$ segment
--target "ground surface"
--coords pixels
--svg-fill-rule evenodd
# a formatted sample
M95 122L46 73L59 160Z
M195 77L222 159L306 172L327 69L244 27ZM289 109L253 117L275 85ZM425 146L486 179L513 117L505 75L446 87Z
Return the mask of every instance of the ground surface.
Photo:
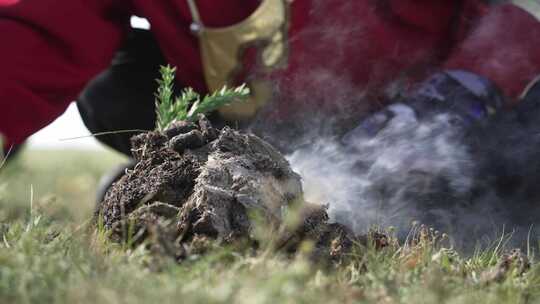
M0 178L0 303L173 303L183 302L206 303L345 303L349 302L370 303L534 303L540 301L540 265L533 260L529 270L525 260L518 256L501 259L501 253L494 250L466 259L460 257L450 250L441 250L428 238L422 238L417 246L403 247L392 245L380 250L362 247L349 261L338 267L322 268L307 262L303 255L290 259L262 250L258 253L235 252L225 248L217 248L207 255L195 256L179 265L167 260L157 262L142 250L129 251L107 241L105 235L88 228L87 221L91 214L94 189L101 174L122 160L115 155L103 153L95 155L83 152L49 152L25 151L16 163L3 169Z

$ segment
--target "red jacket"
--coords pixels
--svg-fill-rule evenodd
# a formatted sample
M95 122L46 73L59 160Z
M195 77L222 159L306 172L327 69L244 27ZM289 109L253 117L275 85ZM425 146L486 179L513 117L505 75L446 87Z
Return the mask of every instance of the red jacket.
M284 108L290 109L294 105L307 108L305 92L339 92L343 94L366 92L375 95L397 78L421 79L438 68L458 68L468 70L492 79L510 96L516 96L540 71L540 22L525 11L511 4L489 7L479 0L295 0L292 5L290 35L291 56L288 69L276 76L283 91L288 91L291 97ZM18 143L59 116L90 79L108 66L129 27L129 17L134 14L148 18L162 49L170 63L178 67L178 81L202 92L206 90L203 77L197 39L188 29L192 20L185 0L0 0L0 133L5 134L11 143ZM258 0L197 0L205 25L217 27L234 24L247 17L257 6ZM324 95L324 102L337 102L332 94ZM340 88L328 86L339 82Z

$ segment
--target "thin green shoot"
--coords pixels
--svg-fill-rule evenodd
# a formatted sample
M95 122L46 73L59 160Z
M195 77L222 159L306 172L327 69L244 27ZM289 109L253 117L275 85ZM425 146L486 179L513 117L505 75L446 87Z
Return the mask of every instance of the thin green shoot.
M187 120L190 121L196 120L199 114L209 113L234 102L245 101L249 97L250 91L245 84L235 88L230 88L224 87L220 90L204 97L201 100L201 96L191 88L183 89L179 96L174 97L174 83L176 68L167 65L160 68L161 78L157 81L159 85L156 95L156 109L157 119L156 128L161 131L165 130L175 121Z

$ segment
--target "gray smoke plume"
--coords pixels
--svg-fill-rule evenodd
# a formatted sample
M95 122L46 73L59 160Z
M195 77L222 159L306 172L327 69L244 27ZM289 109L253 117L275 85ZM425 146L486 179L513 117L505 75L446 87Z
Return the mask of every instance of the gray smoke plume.
M455 246L465 249L495 241L504 232L515 232L513 245L525 245L531 225L538 219L527 206L534 205L534 197L523 191L540 175L540 171L535 171L529 166L540 163L534 150L515 145L509 146L509 139L515 141L521 132L526 132L520 124L509 119L505 122L494 122L500 127L492 127L490 122L483 126L469 126L452 114L437 114L427 119L419 120L412 109L402 104L394 104L387 109L394 115L375 135L367 133L364 127L358 127L342 139L330 138L321 138L295 151L288 157L293 167L303 178L306 200L315 203L328 204L333 220L345 224L360 234L375 226L385 228L393 226L402 239L410 231L412 222L417 221L449 234ZM523 176L513 193L502 195L510 186L501 180L507 177L509 171L514 177Z
M294 169L302 176L307 200L314 203L328 204L333 220L344 223L358 233L364 232L374 225L384 227L395 226L399 236L406 236L415 220L450 234L455 245L462 248L472 248L478 243L489 244L504 233L513 233L514 244L525 245L531 226L540 220L540 213L537 206L540 194L540 123L526 124L513 112L503 112L489 120L467 125L451 114L439 114L421 119L407 105L397 104L388 109L394 114L375 134L370 134L361 127L354 129L372 109L367 92L375 87L384 91L387 102L402 93L400 83L406 79L407 71L401 71L403 79L393 79L393 84L380 89L375 82L361 86L346 73L339 73L340 68L351 62L370 60L363 52L378 38L370 35L369 24L364 24L352 14L362 2L351 1L336 7L332 2L316 0L310 15L320 25L290 37L290 41L299 41L308 46L316 61L306 55L299 59L297 73L285 80L288 91L276 84L278 104L284 104L286 114L294 113L293 118L280 120L281 115L268 115L272 119L265 119L266 112L250 129L276 146L283 152L290 152L289 159ZM496 65L502 60L512 59L514 63L527 67L529 54L522 52L508 54L505 47L492 51L485 61L485 65ZM472 33L476 37L488 35L506 28L495 15ZM372 59L368 64L373 68L365 74L370 79L394 67ZM429 65L439 54L417 53L418 58L395 58ZM376 2L373 14L383 14L388 9L383 1ZM344 51L348 45L354 45L357 51L353 57L345 56ZM530 111L528 121L536 122L540 116L539 111ZM342 18L325 18L330 10ZM533 229L529 239L536 243L537 237ZM320 104L319 113L307 111ZM275 105L269 105L266 110L272 113ZM347 136L343 139L342 134L352 129ZM470 48L476 49L476 45L468 44ZM511 71L499 71L504 75ZM329 104L331 108L321 109Z

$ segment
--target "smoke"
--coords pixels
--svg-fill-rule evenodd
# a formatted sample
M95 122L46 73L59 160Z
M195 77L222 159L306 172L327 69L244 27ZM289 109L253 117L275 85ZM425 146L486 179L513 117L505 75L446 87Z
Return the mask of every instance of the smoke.
M413 111L405 105L399 104L389 108L393 116L375 136L370 136L369 132L361 126L349 133L342 141L331 138L323 138L294 152L289 158L293 168L303 177L306 200L316 203L328 204L333 219L350 227L357 233L364 232L374 225L385 227L392 226L404 232L409 228L412 221L420 220L421 215L431 213L436 217L438 208L429 201L435 199L444 200L443 205L452 197L462 197L471 190L474 164L465 146L456 144L461 138L458 128L451 127L448 115L440 115L427 122L420 122Z
M531 172L531 162L539 163L533 150L514 145L499 148L508 139L517 140L516 135L526 133L509 133L524 128L515 121L495 122L499 127L492 130L499 134L488 134L490 122L480 126L471 126L452 114L438 114L425 119L419 119L411 108L403 104L396 104L388 107L386 120L382 118L380 129L374 135L362 125L340 139L329 137L321 138L297 150L288 157L293 169L302 176L306 200L313 203L328 204L332 220L345 224L357 233L363 233L374 226L385 228L395 227L398 235L403 238L409 233L413 221L423 223L450 235L455 246L464 249L473 249L476 245L489 244L504 232L514 232L514 245L524 245L528 235L530 226L538 217L532 216L533 209L525 207L533 197L523 192L527 183L532 184L540 172ZM501 181L507 174L509 170L513 176L533 174L514 187L514 192L504 197L500 194L508 189L508 185ZM503 160L504 164L494 162Z
M514 113L502 113L485 121L469 124L449 112L420 118L406 104L396 104L374 117L375 126L358 126L376 103L370 92L378 91L377 100L391 101L403 91L400 83L407 83L408 69L427 68L438 55L429 50L420 51L405 58L398 52L384 60L370 51L382 41L399 41L404 47L411 43L398 31L381 32L374 30L376 10L362 24L352 12L367 10L363 1L351 1L340 7L326 1L315 1L309 16L319 24L289 38L300 47L309 46L309 52L291 59L290 65L297 69L293 75L280 75L286 80L276 83L276 100L263 111L250 129L285 152L290 152L288 158L294 170L302 176L306 201L328 205L332 220L345 224L357 233L362 233L374 226L385 228L394 226L399 237L407 236L414 221L426 224L450 235L455 246L466 249L491 243L505 233L513 233L514 244L523 245L529 237L530 228L540 217L536 202L540 199L540 133L540 123L527 125ZM462 48L475 56L482 50L474 41L491 41L502 19L486 19L474 33L476 39ZM492 49L483 64L492 69L505 58L512 58L524 64L528 54L519 48L507 55L507 48ZM540 114L531 110L529 121L535 121ZM354 73L348 70L349 66L366 68ZM413 62L418 64L411 67L403 62ZM343 16L329 19L324 16ZM533 232L531 240L537 240ZM385 76L394 75L390 80Z

